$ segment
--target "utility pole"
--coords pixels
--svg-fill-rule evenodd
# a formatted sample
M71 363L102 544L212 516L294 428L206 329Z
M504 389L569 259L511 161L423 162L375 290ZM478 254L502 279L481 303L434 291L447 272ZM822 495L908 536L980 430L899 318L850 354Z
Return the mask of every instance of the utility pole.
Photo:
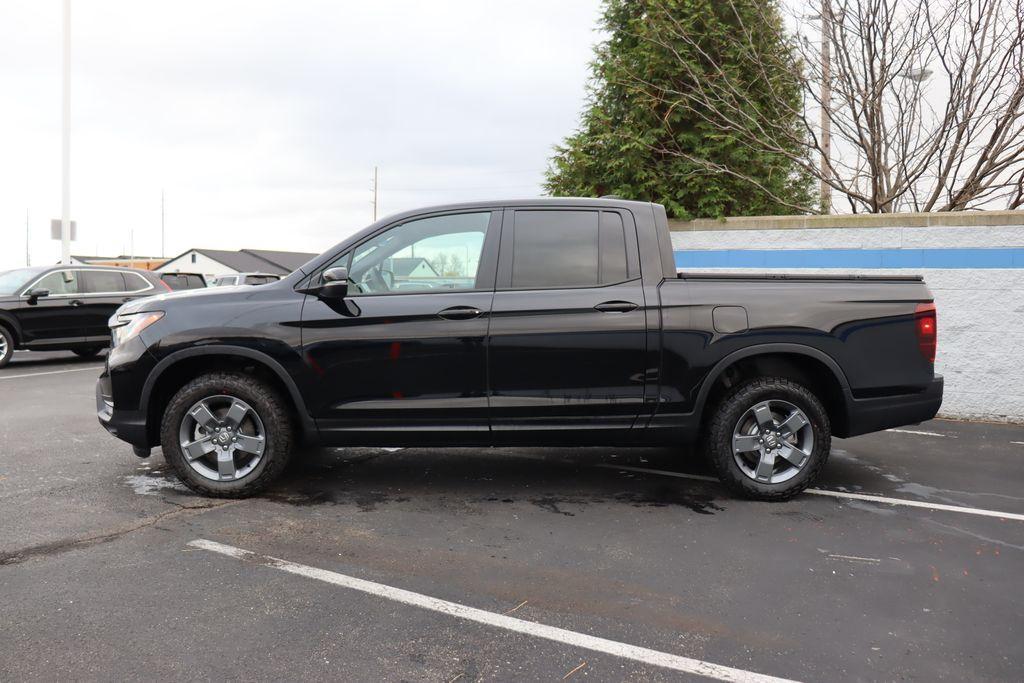
M379 176L378 167L374 166L373 187L373 222L376 222L378 217L379 201Z
M165 209L164 192L162 189L161 194L161 258L165 258Z
M70 19L71 5L70 0L64 0L63 7L63 97L62 130L62 209L61 232L61 262L70 266L70 236L71 228L70 205L70 116L71 108L70 99L71 95L70 84L71 54L71 24Z
M31 249L30 214L29 210L27 208L26 213L26 267L31 266Z
M831 186L829 182L831 178L830 151L831 141L831 89L830 85L831 71L830 43L831 39L831 13L830 0L822 0L821 9L821 64L822 72L821 95L821 142L820 193L821 213L826 214L831 214Z

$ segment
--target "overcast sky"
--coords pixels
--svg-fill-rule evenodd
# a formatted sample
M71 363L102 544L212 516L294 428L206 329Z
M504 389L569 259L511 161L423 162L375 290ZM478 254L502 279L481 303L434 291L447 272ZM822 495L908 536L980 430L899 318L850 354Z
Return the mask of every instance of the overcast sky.
M160 255L160 190L166 191L167 256L192 247L285 249L319 252L371 221L371 167L381 167L382 213L449 201L537 195L553 146L577 126L600 6L598 0L436 1L375 0L371 2L181 0L159 3L124 0L72 1L72 214L80 231L71 253L113 255L127 251L133 229L136 254ZM2 0L0 16L0 269L24 265L26 209L31 220L33 265L58 260L60 243L49 240L49 221L61 213L61 0Z

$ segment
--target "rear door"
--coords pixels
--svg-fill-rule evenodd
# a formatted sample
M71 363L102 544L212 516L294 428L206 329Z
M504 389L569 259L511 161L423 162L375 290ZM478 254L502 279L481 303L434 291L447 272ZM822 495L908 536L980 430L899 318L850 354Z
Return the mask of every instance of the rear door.
M82 316L86 341L100 343L109 341L110 335L108 324L109 319L120 306L141 296L145 296L155 293L155 286L140 274L128 271L104 270L80 270L80 279L83 285L82 304Z
M497 279L489 336L489 362L491 422L496 438L503 441L530 440L545 431L544 441L552 440L551 430L563 430L569 440L579 440L581 431L629 430L643 405L646 334L645 310L634 222L629 212L580 208L564 209L508 209L504 220Z

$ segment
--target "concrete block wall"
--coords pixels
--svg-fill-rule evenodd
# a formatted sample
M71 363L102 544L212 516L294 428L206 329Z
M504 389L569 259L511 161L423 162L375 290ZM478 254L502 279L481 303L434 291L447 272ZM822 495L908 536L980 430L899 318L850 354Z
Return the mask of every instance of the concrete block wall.
M1008 422L1024 422L1024 211L941 215L901 214L874 218L865 225L864 217L772 217L672 223L672 240L678 266L686 270L815 273L922 274L935 296L938 313L939 346L936 370L947 378L941 417Z

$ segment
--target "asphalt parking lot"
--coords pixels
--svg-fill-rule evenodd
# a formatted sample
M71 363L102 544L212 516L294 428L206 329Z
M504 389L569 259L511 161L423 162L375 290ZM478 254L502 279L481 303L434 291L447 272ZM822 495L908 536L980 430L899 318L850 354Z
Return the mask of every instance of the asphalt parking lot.
M249 501L213 501L192 496L169 476L159 453L144 461L100 428L94 416L93 385L101 364L64 354L19 354L0 374L0 680L121 679L561 680L666 680L693 679L758 680L758 675L800 680L1020 680L1024 656L1024 427L934 421L902 430L837 441L818 489L785 504L735 500L681 449L358 449L309 452L269 494Z

